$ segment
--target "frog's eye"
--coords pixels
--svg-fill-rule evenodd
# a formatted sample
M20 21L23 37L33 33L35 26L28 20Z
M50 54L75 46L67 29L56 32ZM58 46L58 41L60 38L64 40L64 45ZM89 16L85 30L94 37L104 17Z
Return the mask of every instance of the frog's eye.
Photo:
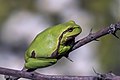
M32 51L31 56L31 58L35 58L35 51Z
M71 32L73 31L73 28L69 28L68 31Z

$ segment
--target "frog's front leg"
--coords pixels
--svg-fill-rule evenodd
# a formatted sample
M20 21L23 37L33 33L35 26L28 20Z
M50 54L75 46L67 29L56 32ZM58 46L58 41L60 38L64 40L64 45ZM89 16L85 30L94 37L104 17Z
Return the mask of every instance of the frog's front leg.
M25 64L25 68L30 69L34 69L41 68L53 65L54 64L57 62L57 59L53 59L39 58L29 58Z

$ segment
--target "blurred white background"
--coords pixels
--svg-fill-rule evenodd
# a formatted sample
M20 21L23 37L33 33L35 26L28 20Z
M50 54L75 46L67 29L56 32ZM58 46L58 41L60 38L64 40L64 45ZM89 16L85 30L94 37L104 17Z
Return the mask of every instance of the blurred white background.
M120 9L119 11L120 5L119 7L120 1L118 0L114 0L106 1L102 0L97 2L93 0L30 0L26 0L24 3L24 0L18 1L12 0L7 2L7 0L1 0L0 3L4 5L0 6L0 11L3 11L3 13L4 14L0 14L0 16L5 16L0 21L1 25L0 30L0 67L2 67L14 69L21 70L24 65L24 53L27 48L36 35L48 27L65 22L70 21L68 20L73 20L82 27L82 33L75 39L77 40L81 39L89 34L91 28L93 28L93 32L94 32L100 29L104 26L108 25L112 22L118 21L120 18ZM110 46L108 42L113 41L109 39L111 38L117 41L119 41L112 36L113 37L109 36L102 38L102 40L98 42L94 41L81 47L78 49L70 53L70 59L74 60L71 62L65 58L62 58L62 59L58 61L58 63L52 66L45 68L38 69L37 72L44 74L55 75L61 74L62 75L80 75L78 76L85 75L83 76L88 75L86 76L92 75L96 75L93 70L94 67L96 71L102 72L107 71L105 65L110 65L108 64L113 63L108 60L109 63L106 62L108 58L101 59L99 54L100 52L103 57L102 53L106 53L108 56L108 51L112 48L106 48L107 51L103 51L105 46ZM115 70L111 69L114 67L110 67L110 70L117 71L115 66ZM0 79L4 80L3 76L0 76ZM102 41L107 44L102 45ZM105 8L104 9L100 6L105 6ZM89 4L89 1L93 3ZM107 18L105 15L109 16ZM107 15L108 13L112 14ZM104 47L101 47L101 45L104 46ZM117 46L115 45L111 45L112 46ZM22 80L26 80L24 79L19 79ZM12 6L8 6L8 4L10 5ZM111 18L110 16L114 16ZM119 44L120 42L118 43L115 44ZM4 15L6 13L8 14ZM120 53L119 50L118 53ZM106 63L103 62L105 61Z

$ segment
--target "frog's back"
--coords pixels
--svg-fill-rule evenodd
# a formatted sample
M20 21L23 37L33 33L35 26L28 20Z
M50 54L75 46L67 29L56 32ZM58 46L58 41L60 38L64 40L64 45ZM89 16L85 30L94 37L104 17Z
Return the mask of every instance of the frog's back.
M64 32L66 25L62 24L59 24L59 25L51 27L38 34L31 44L30 45L30 46L26 52L27 57L28 56L31 56L32 51L34 51L36 53L38 53L34 55L38 57L40 56L41 57L50 57L53 52L57 49L59 40L59 36L63 33L61 32Z

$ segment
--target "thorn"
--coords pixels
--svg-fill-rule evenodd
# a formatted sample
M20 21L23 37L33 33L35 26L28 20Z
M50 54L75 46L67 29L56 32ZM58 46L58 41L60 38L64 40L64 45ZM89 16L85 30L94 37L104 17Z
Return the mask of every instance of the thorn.
M101 40L95 39L95 41L99 41Z
M90 36L92 33L93 27L92 29L91 27L89 34Z
M66 57L69 61L73 62L74 61L69 58L69 54L67 54L63 56Z
M91 34L93 29L93 28L91 28L90 31Z
M115 34L117 33L112 33L114 37L115 36L118 40L120 38Z
M89 34L90 36L92 33L93 27L92 29L91 27ZM99 41L100 40L94 39L95 41Z
M71 60L68 56L64 56L70 61L73 62L73 60Z
M92 66L92 68L95 74L97 74L98 78L97 80L105 80L103 75L97 72L96 71Z
M112 71L109 71L108 74L110 76L117 76L113 73L112 72Z
M100 73L96 72L96 70L92 67L93 70L95 74L100 75L102 75Z
M115 78L116 75L111 72L113 71L108 72L110 73L105 74L101 74L96 72L94 68L92 68L94 72L98 75L98 79L96 80L112 80L114 76Z
M70 57L65 57L70 61L72 62L74 61L69 58Z

